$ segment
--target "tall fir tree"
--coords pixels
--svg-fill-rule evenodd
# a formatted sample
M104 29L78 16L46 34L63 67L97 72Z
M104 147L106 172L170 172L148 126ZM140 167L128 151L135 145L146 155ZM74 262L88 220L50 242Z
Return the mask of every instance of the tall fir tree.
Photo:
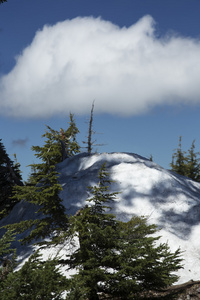
M30 165L32 168L32 172L28 181L24 187L15 187L15 195L12 197L18 201L25 200L35 205L39 217L34 220L26 220L16 224L9 225L8 228L14 229L18 232L24 231L27 229L32 228L31 233L22 240L23 243L29 242L35 239L49 237L53 233L55 239L57 234L59 235L60 231L67 229L68 218L65 212L65 209L59 196L62 188L58 181L59 174L56 170L56 164L60 162L67 157L74 155L80 151L79 146L76 140L76 134L79 132L76 126L73 115L70 113L70 120L68 129L63 131L62 127L60 132L57 131L48 126L46 132L41 136L46 139L43 146L33 146L32 149L40 162Z
M138 294L142 292L146 292L149 288L153 289L165 287L175 282L178 277L172 273L181 267L180 250L178 249L175 253L171 253L167 244L156 245L159 237L150 236L157 232L156 225L148 225L145 218L134 217L129 222L125 223L116 220L115 216L109 213L110 207L110 203L116 198L116 193L111 193L109 190L110 181L104 164L99 173L99 182L97 186L93 186L89 188L92 195L87 201L90 205L87 205L76 215L72 219L71 223L75 234L77 234L79 242L79 247L66 261L71 267L78 269L78 274L72 276L70 294L72 300L77 294L82 299L87 299L92 300L99 299L100 292L113 297L120 297L120 299L138 299Z
M78 128L77 127L74 119L74 115L70 113L70 119L69 126L65 134L66 135L68 139L68 143L66 143L66 152L68 157L74 156L75 155L79 153L80 153L80 147L76 139L76 137L79 132ZM62 132L62 129L61 130Z
M182 151L182 138L180 135L179 140L179 145L172 157L172 161L170 165L172 170L173 171L181 175L186 176L187 172L186 161L186 152L184 151Z
M105 163L101 168L99 174L99 182L98 186L89 187L89 190L92 196L87 201L93 205L87 205L81 210L79 214L74 217L72 224L74 231L78 236L80 248L71 255L69 261L70 268L78 268L79 272L78 275L75 275L72 281L72 287L76 282L76 288L80 290L80 286L78 283L85 287L85 295L81 295L86 299L93 300L98 299L98 292L105 290L100 286L100 282L105 283L109 274L104 267L110 259L113 260L114 253L112 251L116 248L117 234L117 222L114 215L108 213L110 207L108 206L110 202L114 201L117 193L110 193L108 187L111 182L108 178L108 174L105 168Z
M195 140L193 141L191 146L188 152L184 151L182 151L182 147L181 143L182 139L183 138L179 137L179 146L176 151L173 155L172 158L171 167L172 171L173 171L179 174L190 178L195 181L200 181L200 164L199 162L200 158L198 157L200 153L199 152L195 152Z
M200 181L200 165L199 161L200 159L198 157L199 153L197 152L195 152L195 141L194 139L186 157L186 168L187 168L186 172L186 176L190 178L195 181Z
M6 151L1 139L0 140L0 218L2 217L10 211L16 203L16 200L15 200L11 197L13 188L16 184L22 186L23 184L20 169L20 165L16 162L14 163L9 157Z
M111 278L108 292L114 296L119 296L123 299L139 299L141 295L148 295L150 290L160 290L169 286L178 280L178 276L174 273L182 267L181 251L178 248L173 254L166 243L159 244L159 238L161 237L155 235L158 231L156 226L153 224L148 226L146 217L133 217L128 223L120 222L118 242L118 254L114 263L113 272Z
M33 204L37 213L38 218L34 220L27 220L17 223L8 225L7 227L13 230L14 229L18 232L22 232L28 229L32 228L31 232L21 241L24 243L29 242L35 239L49 237L54 232L55 236L62 228L66 229L67 219L65 212L65 209L59 196L62 188L58 181L59 174L56 170L56 165L61 159L61 154L59 146L59 143L52 134L52 130L48 130L42 137L46 139L43 146L33 146L32 150L36 152L35 155L40 161L39 163L31 164L32 172L28 181L25 186L15 186L13 198L17 201L21 201L22 200L27 201Z

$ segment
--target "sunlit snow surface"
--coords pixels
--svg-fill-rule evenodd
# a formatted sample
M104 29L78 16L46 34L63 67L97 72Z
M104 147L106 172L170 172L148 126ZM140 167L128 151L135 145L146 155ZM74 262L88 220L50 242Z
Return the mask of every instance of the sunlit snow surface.
M98 172L103 163L106 162L107 169L110 175L110 179L114 181L110 186L111 192L119 192L115 201L112 206L112 211L120 220L127 221L134 215L142 215L147 217L149 223L154 223L161 229L159 233L161 236L160 242L167 242L174 252L179 246L183 252L184 264L184 269L179 271L180 283L191 279L196 280L200 280L200 240L199 236L200 232L200 184L165 169L143 157L135 154L127 153L106 153L89 155L84 152L57 165L57 170L60 174L59 179L63 189L60 196L62 198L68 214L74 214L79 208L83 206L88 196L88 192L87 187L98 183ZM25 202L21 202L15 206L13 210L8 217L3 220L0 225L12 222L18 222L23 219L29 218L33 218L35 215L33 207ZM17 245L18 249L19 257L22 261L28 257L32 251L32 246L24 247ZM54 249L43 253L46 257L48 252L53 255Z

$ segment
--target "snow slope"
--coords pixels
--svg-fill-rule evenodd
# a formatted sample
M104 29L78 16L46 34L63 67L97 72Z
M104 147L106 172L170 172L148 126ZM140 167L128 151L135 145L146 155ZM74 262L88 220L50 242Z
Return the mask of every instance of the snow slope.
M134 215L142 215L148 217L148 222L156 224L161 229L158 235L161 235L160 242L167 242L174 252L179 246L183 252L184 264L184 269L179 271L180 283L191 279L196 280L200 279L199 265L200 259L200 242L199 238L200 228L200 184L165 169L143 157L135 154L127 153L112 153L92 154L82 153L66 160L57 165L57 170L60 174L59 179L63 189L60 195L69 214L74 214L79 208L83 206L88 196L87 187L98 182L98 172L100 168L105 161L111 180L114 180L110 187L111 191L119 192L112 211L120 220L127 221ZM24 201L15 206L10 215L1 222L0 226L12 222L18 222L23 219L35 217L34 207ZM22 247L17 243L19 256L22 260L26 259L33 250L32 246Z

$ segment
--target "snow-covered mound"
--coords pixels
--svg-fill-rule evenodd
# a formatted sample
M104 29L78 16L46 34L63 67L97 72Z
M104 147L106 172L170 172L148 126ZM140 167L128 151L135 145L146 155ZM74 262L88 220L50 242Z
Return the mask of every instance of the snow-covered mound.
M179 271L180 278L179 282L187 281L191 279L196 280L200 279L199 265L200 259L200 242L199 238L200 226L200 184L189 179L164 169L155 163L145 158L135 154L125 153L113 153L91 154L82 153L66 160L57 165L57 171L61 174L59 179L63 189L61 193L61 197L69 214L74 214L79 208L83 206L88 196L87 187L98 182L98 172L103 163L107 162L106 166L110 175L110 179L114 181L110 187L111 191L120 192L113 206L113 212L119 220L127 221L134 215L142 215L148 217L148 222L156 224L160 228L161 242L168 242L171 249L174 252L179 246L183 252L184 264L184 269ZM23 219L33 217L34 213L31 205L21 202L15 206L13 210L8 217L3 220L3 223L17 222ZM27 248L18 248L21 256L26 257L31 253L31 247Z

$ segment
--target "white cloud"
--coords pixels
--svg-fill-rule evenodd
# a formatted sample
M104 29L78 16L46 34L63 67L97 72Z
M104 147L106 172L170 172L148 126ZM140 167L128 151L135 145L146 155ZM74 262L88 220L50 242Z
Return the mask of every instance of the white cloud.
M42 117L71 112L78 114L89 113L92 103L95 98L95 111L117 114L130 115L142 113L157 105L171 103L183 102L188 104L199 102L200 98L199 80L200 76L200 41L175 35L166 37L158 38L154 29L154 21L150 16L146 16L128 28L121 28L107 21L94 17L77 18L60 22L53 26L45 26L42 30L37 32L31 44L16 59L16 64L12 71L0 78L0 112L5 115L20 117Z

